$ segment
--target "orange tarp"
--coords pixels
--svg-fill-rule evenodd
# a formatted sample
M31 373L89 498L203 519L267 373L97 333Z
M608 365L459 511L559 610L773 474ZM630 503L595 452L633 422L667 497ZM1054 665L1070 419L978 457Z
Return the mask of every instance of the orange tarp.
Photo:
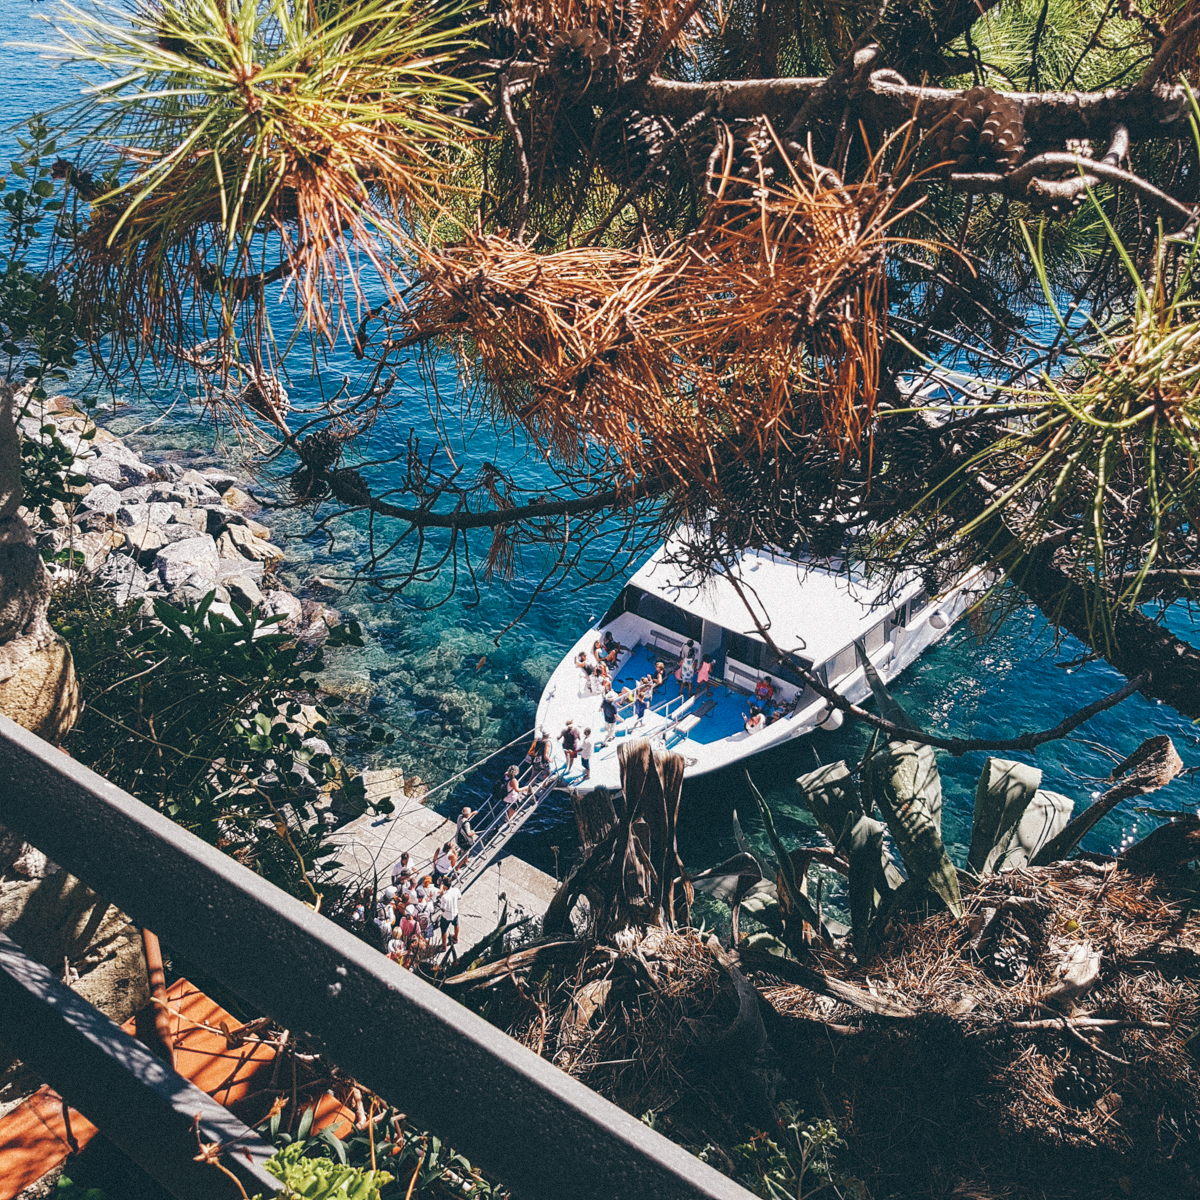
M251 1124L262 1120L271 1105L272 1072L277 1050L249 1036L238 1046L240 1022L186 980L180 978L168 990L168 1006L176 1071ZM59 1094L45 1086L0 1121L0 1200L10 1200L76 1151L82 1150L98 1130L78 1112L65 1106ZM353 1125L354 1115L327 1091L318 1099L313 1132L335 1122ZM134 1036L148 1030L150 1044L154 1045L154 1007L152 1003L124 1023L123 1029Z

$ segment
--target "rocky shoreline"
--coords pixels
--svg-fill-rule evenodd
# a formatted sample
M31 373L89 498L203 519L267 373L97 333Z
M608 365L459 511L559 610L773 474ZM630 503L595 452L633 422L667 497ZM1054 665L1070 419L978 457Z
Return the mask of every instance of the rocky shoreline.
M181 607L215 593L210 611L235 620L234 605L246 613L257 606L263 616L281 616L277 627L309 643L319 642L343 619L336 610L315 601L296 597L274 573L285 552L271 541L271 529L256 518L265 511L256 498L254 481L218 468L189 469L171 461L148 463L63 396L47 400L42 417L25 417L19 423L23 438L49 443L56 437L74 454L74 470L88 481L74 490L79 499L71 507L55 501L53 523L42 522L37 513L21 510L36 538L56 587L84 579L106 590L118 606L141 600L143 616L152 617L155 598Z

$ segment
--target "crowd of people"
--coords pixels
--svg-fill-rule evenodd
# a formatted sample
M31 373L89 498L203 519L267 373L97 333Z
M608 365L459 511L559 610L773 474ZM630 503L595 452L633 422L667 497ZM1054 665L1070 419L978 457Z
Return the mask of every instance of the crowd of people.
M434 855L430 872L420 876L406 851L392 867L391 884L379 894L371 920L381 951L411 970L420 959L445 950L456 955L459 928L460 878L481 838L471 822L481 814L465 805L457 818L454 840L444 843ZM579 728L571 718L558 736L568 778L580 766L583 780L590 778L593 751L614 741L621 708L633 703L633 729L642 725L653 704L655 690L664 687L669 674L664 660L656 660L652 671L618 693L610 685L624 648L608 632L594 644L591 656L582 650L576 660L581 676L581 695L596 691L596 680L603 681L601 713L605 728L598 748L591 727ZM551 738L538 728L521 765L513 764L505 771L502 802L508 822L517 816L520 806L545 776L555 770ZM680 684L680 696L712 695L712 656L700 655L693 641L687 640L674 675ZM743 723L747 732L755 732L783 714L777 707L777 687L769 675L758 679ZM352 919L361 928L368 926L369 891L361 893Z
M612 682L623 648L607 630L594 644L591 654L581 650L575 660L580 676L580 696L601 693L601 714L605 726L601 746L609 745L615 740L622 709L633 704L632 729L641 727L652 709L655 691L666 683L668 672L664 661L656 660L653 672L640 677L633 686L625 685L618 694ZM700 695L711 697L713 693L713 656L708 654L701 655L694 641L689 638L682 649L674 677L679 682L679 696L689 699ZM770 675L763 675L757 682L743 719L743 726L747 733L755 733L785 714L778 704L778 687ZM568 775L572 770L577 759L583 764L585 779L590 777L591 731L586 729L581 737L570 720L561 736Z
M353 913L353 924L366 930L373 929L380 949L394 961L411 970L420 960L444 949L456 954L459 928L459 907L461 896L459 872L465 861L460 862L456 847L448 841L435 854L431 872L419 876L408 852L403 853L391 869L392 883L381 891L375 903L374 914L368 922L369 891L362 892ZM464 808L463 813L474 815L472 809ZM459 832L465 827L460 817Z

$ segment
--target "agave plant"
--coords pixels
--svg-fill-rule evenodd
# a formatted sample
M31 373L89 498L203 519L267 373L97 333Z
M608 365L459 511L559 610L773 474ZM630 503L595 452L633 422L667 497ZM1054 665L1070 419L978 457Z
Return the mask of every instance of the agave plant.
M355 267L369 261L387 288L398 286L393 255L443 203L458 156L475 135L451 111L477 94L471 83L445 72L471 42L462 0L439 5L409 0L371 0L318 4L305 0L136 0L131 14L99 3L87 11L67 2L60 5L62 44L51 51L105 70L113 79L90 90L74 122L87 131L84 161L63 173L87 182L93 220L79 247L81 288L94 325L114 318L118 335L163 349L182 344L195 317L215 310L228 334L239 306L261 300L264 286L289 278L304 317L320 336L331 337L362 295ZM108 171L102 183L84 168Z
M993 757L986 759L976 787L970 847L963 870L952 864L941 838L942 786L932 748L899 737L879 746L874 741L853 769L843 761L823 766L798 778L799 792L833 850L786 850L776 831L769 807L749 782L777 860L774 872L751 853L734 815L734 830L741 854L691 879L693 887L731 905L735 939L739 941L739 916L748 915L765 928L740 942L744 949L802 953L812 933L835 945L848 932L858 961L870 959L895 903L923 895L960 918L965 914L959 884L1002 871L1046 864L1067 857L1097 821L1124 799L1166 786L1184 767L1168 737L1150 738L1110 773L1115 785L1072 820L1073 799L1041 787L1042 771L1026 763ZM819 893L815 903L807 894L806 874L812 860L821 859L846 874L851 925L847 930L821 911ZM898 727L916 727L886 688L860 648L860 659L881 713Z

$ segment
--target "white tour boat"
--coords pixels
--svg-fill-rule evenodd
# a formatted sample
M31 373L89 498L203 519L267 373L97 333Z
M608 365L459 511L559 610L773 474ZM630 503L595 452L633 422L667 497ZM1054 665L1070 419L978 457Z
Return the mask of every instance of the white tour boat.
M840 726L843 717L793 670L775 660L727 573L719 570L698 583L678 562L678 548L668 541L638 570L603 617L582 635L550 677L537 709L537 727L551 740L556 768L564 769L561 734L570 719L580 735L590 727L593 747L590 778L585 779L579 760L563 777L564 786L581 790L619 787L618 749L627 739L645 737L685 757L687 777L700 776L814 731ZM943 636L992 580L986 572L973 573L938 598L928 596L917 576L885 589L862 580L839 559L816 560L772 550L745 550L729 566L777 647L801 660L835 691L856 703L871 694L855 644L867 655L885 683L892 680ZM620 647L611 687L620 699L615 737L606 744L601 692L576 661L581 653L594 666L593 647L608 632ZM698 664L711 656L711 683L685 695L675 673L690 640ZM643 719L636 718L633 691L661 660L666 666L665 683L655 689ZM775 692L762 724L747 729L756 687L766 677Z

